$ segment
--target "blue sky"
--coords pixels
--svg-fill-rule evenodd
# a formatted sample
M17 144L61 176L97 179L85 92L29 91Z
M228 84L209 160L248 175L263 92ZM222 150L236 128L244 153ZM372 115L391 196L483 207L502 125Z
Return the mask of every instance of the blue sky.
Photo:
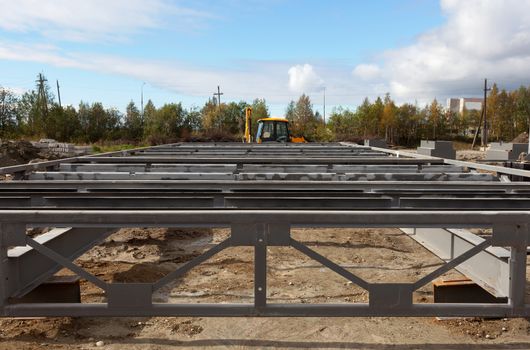
M366 96L371 98L389 92L399 102L424 102L435 97L442 100L451 96L475 96L480 94L481 81L487 75L506 87L528 85L530 55L529 0L515 0L482 2L478 0L458 1L398 0L361 1L275 0L176 1L162 0L48 0L0 0L0 69L0 85L20 92L34 87L36 74L43 72L54 88L59 79L63 104L77 105L81 100L89 102L99 101L122 110L131 99L140 105L140 91L144 81L145 100L151 99L157 104L182 101L186 107L202 106L219 84L224 94L223 102L266 98L274 115L283 115L286 104L303 93L311 95L316 109L321 110L325 88L328 113L336 105L355 107Z

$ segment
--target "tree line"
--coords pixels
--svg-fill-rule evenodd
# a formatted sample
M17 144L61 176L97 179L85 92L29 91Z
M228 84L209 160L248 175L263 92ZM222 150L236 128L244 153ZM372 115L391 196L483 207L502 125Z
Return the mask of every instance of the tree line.
M215 100L209 100L201 107L184 108L181 103L167 103L157 108L150 99L141 112L132 100L123 113L115 108L105 108L102 103L80 102L78 106L61 106L55 99L48 85L44 82L34 90L28 91L19 96L7 89L0 87L0 138L52 138L61 142L92 143L109 141L156 144L180 141L205 140L240 141L244 130L245 108L252 107L252 135L256 133L257 120L271 116L265 99L256 99L249 103L245 101L218 104ZM384 138L389 144L414 146L422 139L470 140L480 122L480 111L464 109L462 114L445 109L436 99L424 107L408 103L397 105L388 93L382 98L378 97L372 102L367 98L354 110L338 107L333 110L327 123L324 123L323 116L313 108L310 98L304 94L296 101L291 101L286 108L285 117L289 120L292 133L297 136L302 136L311 141L358 141L368 138ZM528 120L530 116L530 87L522 87L513 91L500 90L494 84L488 98L487 118L490 132L489 141L500 140L509 141L521 133L528 130Z
M356 141L369 138L384 138L389 144L410 146L417 145L421 139L442 140L454 140L471 141L481 121L481 111L464 109L462 113L445 109L436 99L424 107L420 107L416 104L404 103L398 107L388 94L383 98L378 97L373 103L366 98L358 108L354 111L338 108L333 111L327 126L331 130L335 140L349 140ZM489 141L510 141L523 132L528 132L530 115L530 87L522 86L518 89L513 91L501 90L494 84L487 99L486 117L488 126Z

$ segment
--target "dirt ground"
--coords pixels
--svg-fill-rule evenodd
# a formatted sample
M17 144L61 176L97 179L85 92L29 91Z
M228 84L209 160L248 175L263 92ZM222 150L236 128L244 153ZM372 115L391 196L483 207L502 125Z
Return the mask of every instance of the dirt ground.
M155 318L84 318L0 319L0 349L124 349L206 348L211 349L297 349L301 348L324 349L530 349L530 323L523 319L465 319L437 320L433 318L185 318L159 317ZM227 229L176 230L172 229L133 229L121 229L75 262L105 281L138 282L155 281L184 262L193 258L228 236ZM293 237L370 282L412 282L436 268L443 262L397 229L295 229ZM268 295L271 302L336 303L366 302L368 297L366 292L291 248L270 247L268 251ZM157 292L152 299L157 302L252 302L253 254L252 248L238 247L228 249L190 271L187 275ZM82 302L103 301L102 290L82 280ZM415 294L415 302L432 302L432 287L428 285ZM449 272L445 278L459 277L457 272Z

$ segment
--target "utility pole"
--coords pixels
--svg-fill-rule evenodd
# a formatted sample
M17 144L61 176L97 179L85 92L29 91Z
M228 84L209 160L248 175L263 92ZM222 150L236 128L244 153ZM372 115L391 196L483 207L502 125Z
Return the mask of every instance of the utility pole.
M144 81L141 86L141 114L143 118L144 115L144 101L143 88L146 83Z
M62 108L61 100L60 89L59 83L57 79L56 81L57 89L58 98L59 106Z
M217 86L217 93L212 94L215 96L216 96L218 105L219 109L221 105L221 95L225 94L223 93L221 93L220 90L220 86Z
M38 91L37 99L41 115L41 120L44 121L47 119L48 111L48 104L46 90L46 85L47 80L42 73L39 73L38 78L37 82L36 80Z
M481 143L485 150L486 146L487 147L488 142L487 116L487 91L491 90L487 87L487 79L485 79L484 82L484 86L483 113L483 127L482 132Z
M326 124L326 89L324 86L323 95L323 115L324 127Z
M483 106L480 120L476 130L475 133L472 144L472 149L474 148L479 132L482 131L481 138L481 146L485 148L487 145L487 121L486 114L487 110L486 105L487 95L487 91L491 90L491 89L487 87L487 79L485 79L484 85L484 89ZM481 129L482 124L483 125L482 130Z

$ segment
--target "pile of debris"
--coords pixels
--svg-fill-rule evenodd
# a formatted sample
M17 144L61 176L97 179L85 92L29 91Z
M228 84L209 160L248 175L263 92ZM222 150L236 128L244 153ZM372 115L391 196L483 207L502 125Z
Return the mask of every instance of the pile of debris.
M42 139L37 142L31 142L32 145L38 149L58 154L63 157L70 157L75 156L86 155L92 153L92 146L78 146L70 143L60 142L53 139Z
M0 167L10 166L20 164L24 164L30 162L50 160L61 158L59 154L46 150L40 149L34 146L30 142L21 140L17 141L0 140Z

